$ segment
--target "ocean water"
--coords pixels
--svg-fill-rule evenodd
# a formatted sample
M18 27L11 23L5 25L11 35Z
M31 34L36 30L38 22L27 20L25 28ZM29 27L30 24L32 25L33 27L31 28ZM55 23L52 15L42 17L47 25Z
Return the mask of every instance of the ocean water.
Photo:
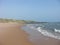
M38 40L38 36L40 38L39 34L40 35L41 34L45 36L51 37L56 39L60 39L60 31L59 33L60 29L60 22L51 22L47 23L40 23L30 24L26 24L25 27L24 25L22 29L31 35L32 38L33 36L35 40L37 38ZM58 32L55 32L55 28L57 31ZM39 28L40 28L40 29L39 30Z

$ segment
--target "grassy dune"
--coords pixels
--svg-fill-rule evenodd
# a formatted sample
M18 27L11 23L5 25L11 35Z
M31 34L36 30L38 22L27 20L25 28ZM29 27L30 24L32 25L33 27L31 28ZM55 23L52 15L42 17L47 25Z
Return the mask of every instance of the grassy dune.
M26 20L22 20L10 19L6 19L0 18L0 23L8 23L12 22L17 23L36 23L36 21Z
M24 20L20 20L12 19L6 19L0 18L0 23L8 23L12 22L17 23L25 23Z

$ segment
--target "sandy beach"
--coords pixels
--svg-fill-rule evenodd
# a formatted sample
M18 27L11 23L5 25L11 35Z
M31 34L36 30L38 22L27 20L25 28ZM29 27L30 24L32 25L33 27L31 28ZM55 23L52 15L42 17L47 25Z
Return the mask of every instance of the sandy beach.
M0 45L34 45L32 43L27 40L27 36L28 34L21 30L21 28L22 24L12 23L0 23Z
M36 37L34 40L34 37L30 35L33 39L32 39L31 43L28 39L29 35L24 31L20 28L24 25L21 24L13 23L0 23L0 45L60 45L60 40L55 39L48 37L46 37L42 35L37 35L41 37ZM46 41L46 39L47 39L47 40Z

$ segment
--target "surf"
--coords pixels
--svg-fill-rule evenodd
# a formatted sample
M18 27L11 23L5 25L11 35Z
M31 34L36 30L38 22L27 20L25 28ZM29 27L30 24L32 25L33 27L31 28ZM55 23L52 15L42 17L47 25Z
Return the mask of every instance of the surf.
M60 30L56 29L54 29L55 32L60 33Z
M41 29L43 28L39 27L36 29L42 34L45 36L51 37L56 39L60 39L60 36L54 35L53 33L46 31L48 30L43 30ZM56 29L55 31L57 31Z

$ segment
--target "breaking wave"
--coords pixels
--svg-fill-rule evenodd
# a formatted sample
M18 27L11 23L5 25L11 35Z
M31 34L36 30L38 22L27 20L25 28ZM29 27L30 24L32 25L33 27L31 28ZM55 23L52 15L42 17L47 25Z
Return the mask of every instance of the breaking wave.
M60 34L56 32L57 30L54 30L54 32L48 31L50 30L45 30L41 27L37 27L36 29L36 27L31 25L26 25L32 29L36 30L45 36L51 37L56 39L60 39ZM60 30L58 30L58 31L59 31Z
M56 39L60 39L60 36L56 35L52 34L54 33L49 32L46 30L42 30L41 27L38 27L37 29L39 32L45 36L48 36ZM57 33L56 32L56 34L57 34Z
M25 27L24 30L27 29L27 32L33 33L34 31L38 31L39 33L44 35L45 36L52 37L50 38L60 39L60 22L58 23L46 23L34 24L28 24L23 27ZM34 32L34 34L35 34L35 33Z

